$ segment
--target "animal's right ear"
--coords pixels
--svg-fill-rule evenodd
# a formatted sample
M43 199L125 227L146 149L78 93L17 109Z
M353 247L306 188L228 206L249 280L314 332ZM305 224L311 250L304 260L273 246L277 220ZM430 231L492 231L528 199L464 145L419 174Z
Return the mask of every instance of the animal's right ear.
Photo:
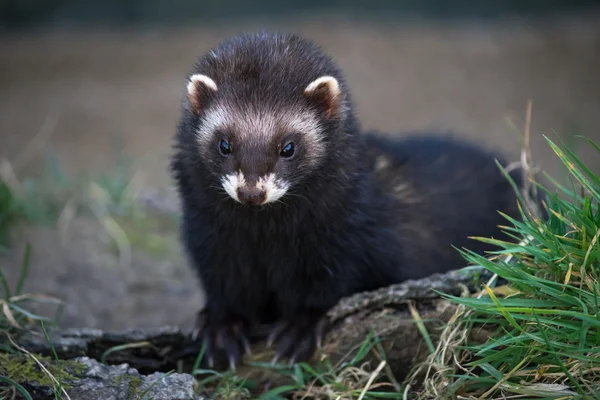
M205 108L211 95L217 92L217 85L212 79L205 75L201 74L194 74L189 79L187 86L187 96L189 105L192 112L198 114Z

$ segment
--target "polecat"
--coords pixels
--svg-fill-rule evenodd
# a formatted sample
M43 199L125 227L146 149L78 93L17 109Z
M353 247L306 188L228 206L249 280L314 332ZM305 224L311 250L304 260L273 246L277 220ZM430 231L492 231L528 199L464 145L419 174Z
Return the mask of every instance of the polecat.
M422 135L401 139L361 133L346 80L337 65L316 44L295 34L244 34L223 42L197 60L186 81L171 167L183 208L181 237L192 265L197 269L208 298L200 325L210 361L214 355L225 355L233 368L250 346L248 338L253 326L275 323L268 341L277 343L277 357L289 357L291 361L309 358L324 334L324 314L344 296L464 266L466 262L452 246L484 251L483 245L467 236L499 236L498 225L505 221L498 210L517 217L516 197L495 163L496 155L464 142L441 136Z

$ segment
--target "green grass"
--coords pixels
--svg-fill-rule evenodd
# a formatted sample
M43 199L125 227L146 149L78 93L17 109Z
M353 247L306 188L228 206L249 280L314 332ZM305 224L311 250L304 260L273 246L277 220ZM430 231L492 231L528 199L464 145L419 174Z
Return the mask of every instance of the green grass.
M25 355L19 359L15 355L22 354L19 348L14 343L13 338L27 330L33 329L32 325L38 322L49 321L49 319L38 315L31 311L29 306L33 303L51 303L57 306L57 316L60 309L61 303L57 300L42 295L30 294L23 294L23 288L29 272L31 253L30 245L26 244L18 280L15 287L11 289L3 272L5 268L0 268L0 356L2 360L0 367L0 399L14 398L17 394L26 399L32 398L25 388L16 380L27 371L33 371L31 367L33 355ZM6 251L13 242L15 228L22 222L40 222L42 214L36 203L28 200L23 190L18 194L6 180L0 177L0 250ZM48 380L52 387L56 387L57 398L61 399L62 389L60 383L55 386L53 381ZM48 376L35 376L38 380L42 381ZM39 370L38 364L34 364L35 370ZM39 362L39 358L34 359Z
M386 356L380 340L372 331L358 347L334 364L326 356L314 364L298 363L294 365L263 363L253 362L251 366L272 370L275 374L284 378L288 383L271 389L257 397L251 397L251 390L257 387L257 382L236 376L232 371L220 372L209 370L202 370L198 368L204 349L200 352L192 373L196 376L201 391L220 399L256 398L260 400L269 400L290 398L315 399L346 399L350 400L403 399L402 386L398 383L387 365ZM377 365L373 365L373 360L377 361Z
M58 359L54 351L55 360L45 360L24 350L17 345L15 339L24 332L38 332L36 327L40 326L45 337L49 341L45 328L44 322L55 325L63 305L60 300L40 294L23 293L24 285L28 275L31 256L30 248L27 244L20 269L20 273L14 289L10 288L6 277L0 267L0 287L1 291L0 308L0 399L11 398L17 393L26 398L32 398L20 383L30 380L46 383L54 389L56 399L62 399L63 389L62 379L63 373L59 365L55 365ZM56 306L56 312L53 319L35 314L31 306L37 304L48 304ZM54 377L55 373L59 377L58 380Z
M116 152L112 168L96 173L72 175L68 174L57 159L50 154L46 155L45 166L37 175L22 178L16 177L9 163L5 160L6 169L0 176L0 251L8 248L12 240L17 239L17 227L23 224L36 225L57 226L60 234L66 231L73 220L79 216L87 216L95 219L102 229L110 236L113 249L118 253L122 263L130 262L132 249L136 248L153 256L164 256L177 247L176 236L171 232L176 232L177 215L148 212L138 200L142 185L143 176L134 169L134 161Z
M99 174L69 176L55 158L49 157L40 175L23 178L17 177L6 160L2 160L4 167L0 172L0 251L16 251L18 243L25 239L18 228L25 225L45 225L56 226L59 232L67 228L72 219L82 214L95 218L101 228L105 229L123 260L130 262L131 247L136 247L154 256L162 256L177 246L166 232L175 232L175 216L147 213L136 199L141 186L132 168L131 160L121 156L114 164L114 168ZM15 286L11 288L4 273L4 266L0 266L0 400L15 398L17 394L26 398L31 398L21 383L34 379L52 388L56 399L69 398L64 391L63 379L71 375L63 371L63 364L72 365L58 358L55 351L53 359L31 354L18 347L16 340L20 334L27 332L41 335L49 341L45 324L56 325L63 305L59 300L39 294L22 293L29 271L31 253L29 245L26 245L19 276ZM54 319L35 314L35 306L49 304L57 307Z
M23 211L13 192L7 183L1 180L0 181L0 249L6 249L9 243L10 237L10 233L12 230L15 223L22 217Z
M21 222L40 222L38 210L33 204L26 201L23 197L18 195L8 183L0 177L0 251L6 251L14 239L14 232Z
M572 179L571 188L555 182L557 190L553 192L538 185L545 194L549 218L543 221L522 207L522 222L505 216L508 223L505 231L515 236L515 244L486 238L477 239L499 246L493 257L485 257L466 250L460 251L469 262L483 266L508 283L503 287L487 286L479 296L468 298L445 296L460 306L461 314L456 326L447 328L448 335L439 349L445 349L446 357L434 354L428 362L436 363L438 374L428 376L429 380L418 394L418 398L454 398L458 395L472 399L527 398L573 398L600 399L600 176L589 168L561 142L557 144L547 138L549 145L565 166ZM464 333L474 333L482 329L492 332L489 339L483 343L458 337L469 338ZM596 149L600 157L600 146L589 140L585 143Z
M131 160L119 156L112 169L96 174L69 176L55 157L47 156L45 167L39 175L22 178L16 176L7 160L1 160L3 167L0 171L0 251L16 251L17 246L12 246L25 240L18 228L25 225L45 225L56 226L59 232L67 228L72 219L84 213L96 219L101 228L105 229L123 260L130 262L131 247L137 247L153 256L161 256L177 246L165 231L176 232L174 216L147 213L136 199L141 186L137 176L133 173ZM56 325L63 305L59 300L40 294L22 293L29 271L31 252L27 244L16 287L11 288L4 273L6 269L0 264L0 389L0 400L11 399L17 394L30 398L23 385L23 373L36 370L40 375L35 378L53 388L56 400L64 398L63 378L67 374L62 371L62 362L54 353L54 359L40 357L29 353L17 346L15 340L21 333L28 332L45 336L49 341L44 324ZM57 307L54 318L47 318L36 314L34 306L50 304ZM10 362L1 357L12 356ZM9 364L15 369L2 368Z
M78 182L66 173L56 159L48 155L42 172L38 176L18 177L8 159L0 159L0 219L0 249L6 250L14 240L18 238L15 231L22 224L46 225L56 223L61 213L72 198L76 197L79 190Z

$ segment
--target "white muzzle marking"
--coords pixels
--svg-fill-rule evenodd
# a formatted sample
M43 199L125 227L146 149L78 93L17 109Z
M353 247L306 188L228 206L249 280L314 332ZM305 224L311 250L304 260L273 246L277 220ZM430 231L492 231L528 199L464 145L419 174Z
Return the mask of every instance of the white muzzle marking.
M285 181L276 178L275 174L271 173L259 178L256 184L256 188L263 190L265 193L265 200L263 204L276 202L286 194L289 186ZM224 189L230 197L236 201L241 203L238 194L238 189L245 186L247 184L243 173L240 171L236 173L226 175L221 179L221 183Z

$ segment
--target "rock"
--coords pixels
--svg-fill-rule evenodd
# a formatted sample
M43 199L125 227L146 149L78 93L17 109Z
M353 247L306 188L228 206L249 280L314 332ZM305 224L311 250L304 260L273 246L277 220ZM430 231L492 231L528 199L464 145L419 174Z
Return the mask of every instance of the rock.
M78 372L74 372L72 368L66 367L72 378L64 381L66 394L72 399L85 400L140 400L144 399L163 400L199 400L203 398L194 395L194 380L191 375L175 373L169 375L157 372L150 375L142 375L135 369L126 364L111 366L104 365L95 360L88 357L79 357L71 361L79 364L82 368L77 368ZM54 399L55 395L50 387L40 385L34 382L22 382L34 399ZM63 391L62 399L66 398Z
M194 380L191 375L183 374L164 375L168 370L190 371L200 349L200 344L191 340L191 332L174 327L163 327L156 329L138 329L119 332L104 332L99 330L85 329L50 330L50 339L60 359L73 359L85 364L88 368L80 382L75 382L70 390L77 399L130 399L127 395L132 389L142 393L152 383L157 382L151 389L153 399L197 399L193 393ZM323 351L334 364L353 349L358 348L370 332L374 332L379 338L387 356L389 368L399 382L417 362L423 360L428 353L408 305L418 312L435 344L440 329L454 313L454 306L439 297L435 291L455 295L476 290L478 280L488 281L489 272L471 269L430 276L420 280L408 281L370 292L360 293L341 300L328 314L332 327L323 344ZM266 362L273 357L272 351L259 344L253 348L253 353L237 371L237 375L261 382L272 382L271 387L286 383L285 378L270 370L248 366L248 361ZM32 333L28 333L18 339L19 344L29 351L47 356L52 356L52 349L43 336ZM117 366L106 366L95 360L101 360Z
M76 359L89 368L82 379L76 382L68 392L70 397L83 400L88 400L104 399L108 400L133 399L140 399L144 398L158 400L199 400L202 399L194 394L194 380L191 375L175 373L168 375L157 372L150 375L142 375L135 369L125 364L114 366L107 366L87 357Z

